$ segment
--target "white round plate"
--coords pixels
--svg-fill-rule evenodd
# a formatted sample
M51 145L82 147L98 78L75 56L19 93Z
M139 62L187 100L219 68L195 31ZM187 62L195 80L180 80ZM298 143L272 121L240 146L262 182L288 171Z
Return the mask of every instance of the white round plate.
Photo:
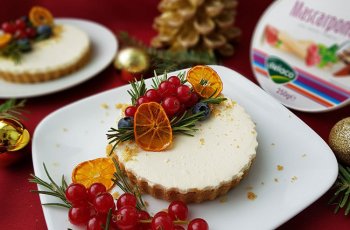
M24 98L39 96L56 92L75 86L95 76L109 65L117 52L118 44L116 37L109 29L97 23L90 21L79 19L67 18L55 19L56 24L70 24L80 28L86 32L91 40L92 46L92 53L90 62L79 70L59 79L54 80L41 83L31 84L21 84L8 82L0 79L0 98L13 98L17 97Z
M309 0L280 0L274 2L266 11L257 24L252 41L251 52L251 64L256 77L262 88L282 103L290 108L307 112L320 112L333 110L350 104L350 31L349 27L350 17L348 10L350 6L350 0L321 0L317 1Z

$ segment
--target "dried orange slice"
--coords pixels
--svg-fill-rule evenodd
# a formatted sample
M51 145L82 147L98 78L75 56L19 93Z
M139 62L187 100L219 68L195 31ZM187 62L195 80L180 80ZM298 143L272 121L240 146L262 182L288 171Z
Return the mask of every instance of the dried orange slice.
M8 33L5 33L1 35L0 38L0 48L1 48L5 47L9 42L10 44L11 38L12 40L12 35Z
M149 103L145 103L140 105L137 110L134 116L134 134L136 143L143 149L147 151L159 151L163 150L169 146L172 142L172 130L170 122L164 110L160 104L155 102L151 102Z
M220 94L223 88L223 85L221 79L217 73L211 68L209 66L197 65L189 70L187 74L187 80L192 86L195 92L199 94L202 98L216 97Z
M111 189L114 183L112 182L113 175L116 170L112 158L97 158L97 159L85 161L77 165L74 169L72 173L72 181L75 183L79 183L83 184L87 189L90 185L97 182L101 183L105 186L107 190Z
M54 21L54 20L53 16L49 10L43 7L39 6L36 6L32 7L29 13L29 18L31 22L34 26L47 25L52 25Z

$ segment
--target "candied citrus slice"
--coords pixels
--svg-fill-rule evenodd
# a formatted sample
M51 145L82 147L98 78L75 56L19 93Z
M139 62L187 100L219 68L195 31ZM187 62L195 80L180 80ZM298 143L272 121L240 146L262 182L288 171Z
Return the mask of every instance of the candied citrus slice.
M194 67L193 67L188 71L187 76L187 80L192 86L195 92L199 94L202 98L216 97L220 94L223 88L223 85L221 79L217 73L210 67L208 66L198 65Z
M99 182L106 186L107 190L111 189L114 183L112 182L113 175L116 170L112 158L98 158L91 160L85 161L77 165L74 169L72 173L72 181L75 183L81 183L87 188L91 186L91 184Z
M12 35L8 33L5 33L1 35L0 38L0 48L2 48L6 46L11 40L12 39Z
M167 148L172 142L172 130L170 122L164 110L160 104L155 102L151 102L149 103L145 103L140 105L137 110L134 116L134 134L136 143L143 149L147 151L161 151Z
M43 7L39 6L36 6L32 7L29 13L29 18L31 22L34 26L47 25L52 25L54 21L54 20L53 16L49 10Z

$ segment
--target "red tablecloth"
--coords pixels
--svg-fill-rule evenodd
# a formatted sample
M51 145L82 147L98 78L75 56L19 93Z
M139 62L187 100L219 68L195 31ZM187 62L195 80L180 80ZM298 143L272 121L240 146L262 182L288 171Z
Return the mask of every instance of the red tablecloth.
M138 0L132 1L110 0L89 1L85 0L58 0L54 1L36 0L12 0L10 1L2 1L0 9L0 21L10 20L26 14L32 5L42 5L49 8L56 17L72 17L93 20L106 26L114 32L123 30L147 43L156 32L152 29L153 18L159 14L156 7L158 0ZM36 189L35 185L28 183L29 174L33 172L33 168L30 153L23 161L9 168L0 168L0 229L47 229L38 196L29 192L30 189ZM120 79L120 75L110 66L105 70L90 80L78 86L55 94L34 98L30 98L27 102L26 107L31 113L27 115L28 120L24 122L32 135L39 122L50 113L63 106L82 98L125 84ZM241 0L239 6L237 18L237 25L243 30L243 35L235 56L224 61L224 65L237 71L252 81L256 83L250 66L249 55L250 42L254 28L261 14L272 1L266 0L253 0L247 1ZM333 207L326 205L332 193L328 192L309 207L292 219L280 227L280 229L350 229L350 220L341 213L333 215ZM314 114L293 111L326 141L331 127L340 119L350 116L350 109L347 107L333 112ZM323 178L314 178L318 181ZM0 99L0 103L5 101Z

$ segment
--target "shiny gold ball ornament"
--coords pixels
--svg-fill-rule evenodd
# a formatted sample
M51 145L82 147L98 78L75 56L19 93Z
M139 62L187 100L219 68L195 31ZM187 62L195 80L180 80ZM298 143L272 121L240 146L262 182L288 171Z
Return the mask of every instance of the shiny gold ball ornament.
M330 132L329 139L329 145L338 159L343 163L350 165L350 117L341 120L334 125Z
M139 48L133 47L128 47L122 49L118 52L114 61L114 65L117 69L126 71L133 74L142 73L147 71L150 65L150 59L148 54L143 50Z
M8 118L3 118L1 119L0 120L0 154L5 153L14 152L24 148L29 142L30 140L30 135L27 129L25 129L23 125L18 121L14 119Z

